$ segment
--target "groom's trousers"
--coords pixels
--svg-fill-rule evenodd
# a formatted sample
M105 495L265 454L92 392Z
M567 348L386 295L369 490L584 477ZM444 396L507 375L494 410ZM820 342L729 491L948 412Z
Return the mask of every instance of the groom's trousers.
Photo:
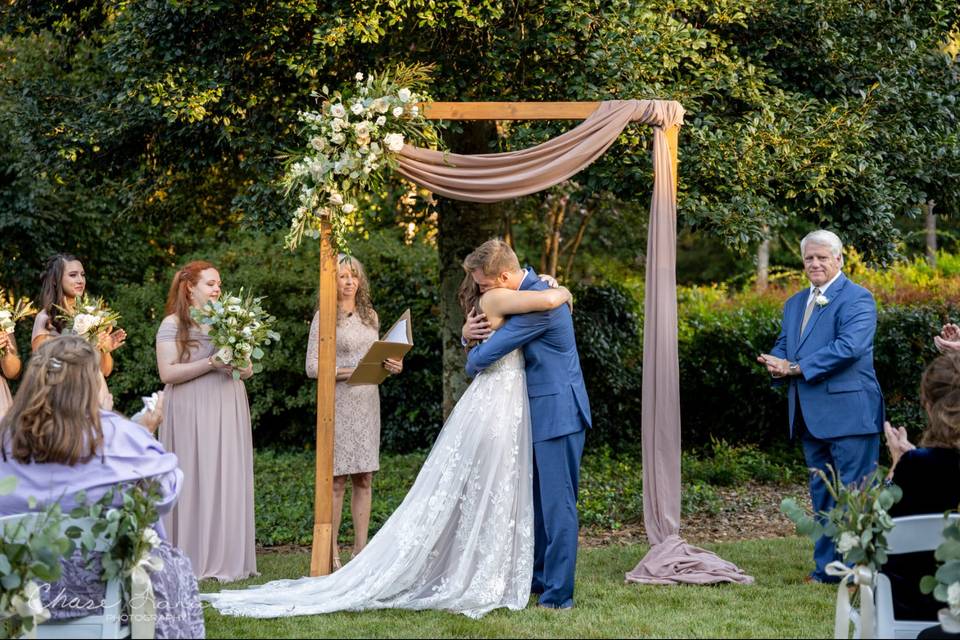
M585 440L585 429L572 434L534 443L533 487L535 530L535 553L532 592L541 594L539 600L541 605L556 608L565 608L573 606L574 581L578 543L578 523L577 500L581 459Z

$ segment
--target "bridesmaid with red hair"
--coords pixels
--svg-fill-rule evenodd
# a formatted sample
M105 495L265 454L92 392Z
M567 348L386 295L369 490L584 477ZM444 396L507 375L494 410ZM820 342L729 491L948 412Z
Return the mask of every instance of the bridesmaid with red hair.
M189 311L221 296L221 280L218 270L209 262L194 260L175 273L166 304L166 315L159 328L156 339L156 353L160 378L164 383L164 415L159 437L165 449L177 455L185 479L177 506L165 517L164 524L172 543L189 555L197 578L214 578L224 583L256 575L252 435L248 400L243 380L252 376L252 368L240 371L241 380L235 380L230 367L215 359L207 325L198 325L192 319Z

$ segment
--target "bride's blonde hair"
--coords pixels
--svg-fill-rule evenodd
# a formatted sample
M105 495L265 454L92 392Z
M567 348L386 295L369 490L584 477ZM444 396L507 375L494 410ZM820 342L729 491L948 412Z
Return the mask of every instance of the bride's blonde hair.
M99 365L100 357L95 348L85 340L76 336L60 336L45 341L31 357L22 382L10 410L0 422L0 454L6 461L8 452L20 463L57 463L70 466L87 461L96 455L103 442L103 435L100 419L99 393L102 380Z

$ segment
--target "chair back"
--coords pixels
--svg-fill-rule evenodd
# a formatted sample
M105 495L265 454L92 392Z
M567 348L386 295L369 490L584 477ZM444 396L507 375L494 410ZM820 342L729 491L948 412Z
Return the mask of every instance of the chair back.
M948 523L943 514L924 514L894 518L895 525L887 536L889 554L901 554L935 550L943 540L943 530ZM950 521L960 518L960 514L952 513L948 516Z

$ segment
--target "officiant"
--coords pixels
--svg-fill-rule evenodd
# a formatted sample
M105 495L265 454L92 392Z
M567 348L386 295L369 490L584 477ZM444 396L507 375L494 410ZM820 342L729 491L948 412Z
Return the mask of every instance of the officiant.
M341 253L338 257L337 293L336 367L333 502L332 529L334 538L333 569L339 569L341 564L337 540L342 516L343 502L347 479L352 481L351 511L354 527L353 555L357 554L367 543L371 509L373 473L379 469L380 427L379 385L352 385L347 382L360 360L379 336L379 318L372 305L369 282L363 266L356 258ZM318 374L319 316L317 311L311 324L305 366L308 377L316 378ZM383 368L391 375L399 374L403 368L402 359L387 359L383 361Z

